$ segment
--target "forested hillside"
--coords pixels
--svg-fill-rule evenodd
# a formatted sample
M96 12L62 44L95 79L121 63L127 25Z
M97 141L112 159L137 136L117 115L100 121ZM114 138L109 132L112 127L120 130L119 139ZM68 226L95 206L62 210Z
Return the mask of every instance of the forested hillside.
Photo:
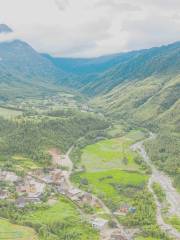
M59 69L54 66L49 60L43 57L31 47L31 46L24 42L19 40L14 40L7 42L1 42L0 45L0 99L6 99L18 97L36 96L53 93L61 89L61 87L56 85L55 82L65 77L65 73Z
M0 149L1 156L12 156L16 154L19 154L25 157L27 157L35 161L44 162L49 160L48 149L56 147L60 149L63 154L81 137L93 131L97 132L103 130L109 126L105 119L96 116L92 114L84 114L76 112L71 112L71 114L62 114L53 118L49 112L49 115L41 117L36 116L30 120L27 118L22 117L22 118L12 121L10 120L0 119L0 133L1 137L0 140L1 144Z
M154 162L163 170L172 176L175 180L176 186L180 187L179 182L179 171L180 167L179 156L179 143L180 101L179 102L180 95L180 78L178 74L176 77L166 75L162 77L150 77L140 81L134 81L122 84L104 96L96 98L93 103L103 111L111 118L117 120L122 120L129 123L132 126L143 126L158 134L156 140L152 140L152 142L147 143L146 146Z
M65 82L61 81L60 83L67 86L79 89L82 92L88 95L93 96L97 94L102 94L107 92L111 90L115 87L122 83L145 79L150 76L161 77L165 75L171 75L176 76L180 71L180 42L178 42L165 46L142 50L125 53L118 54L107 56L91 59L73 59L53 58L47 55L45 55L50 61L65 72L72 74Z

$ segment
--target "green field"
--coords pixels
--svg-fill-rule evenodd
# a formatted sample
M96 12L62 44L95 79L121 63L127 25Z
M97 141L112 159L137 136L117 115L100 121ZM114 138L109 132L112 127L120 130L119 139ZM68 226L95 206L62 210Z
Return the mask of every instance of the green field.
M24 222L32 223L34 225L38 226L43 229L40 233L40 239L45 240L48 234L51 237L47 239L59 239L57 240L65 239L92 240L92 239L97 240L98 238L98 233L93 230L90 225L84 222L76 208L71 202L64 198L60 198L57 203L52 206L47 207L43 207L40 209L31 212L27 214L22 218Z
M35 231L30 228L17 225L13 224L6 220L0 219L0 239L5 240L3 239L14 240L36 240L38 239L36 235Z
M73 180L77 183L81 184L83 188L87 189L91 191L95 194L102 198L109 206L115 208L117 207L124 203L131 202L131 197L133 197L139 190L143 189L144 185L145 185L148 178L148 177L142 174L135 172L122 171L117 169L112 169L114 170L110 170L98 172L90 172L78 174L73 176ZM83 182L87 182L84 185Z
M108 140L104 140L92 145L87 146L83 149L81 159L81 164L86 167L85 168L87 172L99 171L111 169L132 170L138 170L139 166L134 161L138 156L136 153L131 150L130 151L130 146L132 143L132 139L131 141L129 137L123 137L121 138L112 139Z

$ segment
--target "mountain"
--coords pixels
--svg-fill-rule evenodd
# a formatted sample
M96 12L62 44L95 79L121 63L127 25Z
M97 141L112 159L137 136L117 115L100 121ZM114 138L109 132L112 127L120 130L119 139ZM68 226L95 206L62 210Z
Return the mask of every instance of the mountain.
M153 76L123 82L107 93L93 99L91 103L102 111L107 117L113 121L122 123L128 125L132 128L141 128L143 127L157 134L157 137L150 142L146 142L146 148L152 160L159 168L168 174L173 178L175 186L180 190L180 171L179 173L180 165L179 157L180 153L180 111L180 74L167 72L169 74L165 74L151 75Z
M5 24L0 24L0 34L3 34L1 33L5 34L13 32L13 31L10 27Z
M55 65L66 73L71 74L65 82L61 81L60 84L77 89L83 93L92 96L99 94L103 94L111 90L122 82L127 81L141 80L150 76L167 75L177 74L180 73L180 41L172 44L165 46L142 50L129 52L89 59L80 59L58 58L54 58L48 55L42 55L51 61Z
M58 68L50 61L32 48L30 45L25 42L18 40L8 41L0 42L0 99L7 99L12 97L37 95L45 93L48 94L48 93L56 91L62 87L56 85L56 82L62 80L66 75L63 71ZM1 33L5 31L7 32L11 30L5 25L0 25L0 29Z

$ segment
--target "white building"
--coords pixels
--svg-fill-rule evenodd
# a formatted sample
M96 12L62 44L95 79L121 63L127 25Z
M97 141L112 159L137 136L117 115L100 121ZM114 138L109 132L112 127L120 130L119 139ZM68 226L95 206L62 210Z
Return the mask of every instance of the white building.
M100 218L97 218L91 221L92 225L93 228L99 230L99 231L107 227L108 223L108 220Z

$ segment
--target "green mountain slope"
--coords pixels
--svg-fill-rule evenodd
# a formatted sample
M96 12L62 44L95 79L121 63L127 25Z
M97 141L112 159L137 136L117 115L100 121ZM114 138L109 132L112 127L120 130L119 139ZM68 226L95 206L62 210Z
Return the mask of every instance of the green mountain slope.
M154 76L137 81L133 81L122 84L105 95L97 98L91 102L103 110L106 115L114 120L128 122L133 127L139 126L147 128L157 134L157 138L151 142L147 143L146 146L152 159L159 167L161 169L166 172L174 178L176 186L180 189L179 178L180 180L180 163L179 159L180 151L180 123L180 75L172 76L165 75L160 77L154 77Z
M151 76L176 75L180 72L180 41L172 44L165 46L142 50L125 53L118 54L96 58L88 59L75 59L53 58L47 55L43 55L55 65L62 70L70 74L64 83L64 81L60 81L60 84L78 89L80 91L88 95L93 96L98 94L102 94L106 93L125 81L129 81L142 80L146 78Z
M0 94L1 98L6 98L22 96L34 96L45 93L48 94L49 92L58 91L57 87L56 82L65 77L65 73L52 64L47 58L45 58L26 43L18 40L13 41L0 43Z

